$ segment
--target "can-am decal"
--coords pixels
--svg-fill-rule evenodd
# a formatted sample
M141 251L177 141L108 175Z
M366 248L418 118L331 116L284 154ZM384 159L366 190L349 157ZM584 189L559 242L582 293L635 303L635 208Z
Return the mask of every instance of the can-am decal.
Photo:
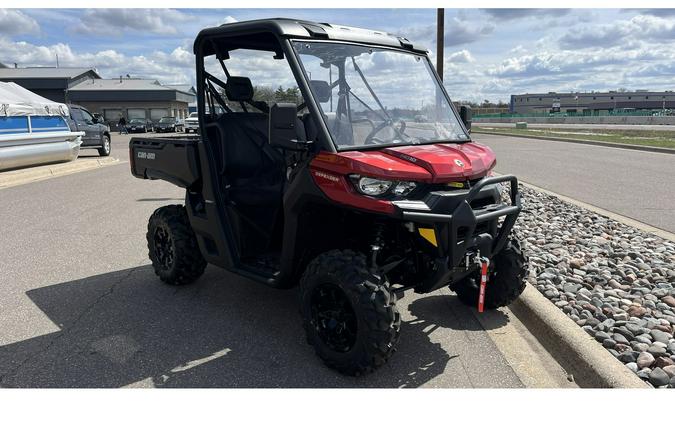
M137 154L137 158L152 160L156 159L155 158L155 154L154 152L150 152L138 151Z

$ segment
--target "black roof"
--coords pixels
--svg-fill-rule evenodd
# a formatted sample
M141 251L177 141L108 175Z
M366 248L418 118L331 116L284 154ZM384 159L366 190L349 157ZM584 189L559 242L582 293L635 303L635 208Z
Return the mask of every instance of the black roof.
M405 38L382 31L371 30L341 25L283 18L272 18L229 23L220 26L203 29L197 36L194 46L194 52L197 53L203 38L214 36L226 36L232 40L218 40L218 49L232 50L236 48L243 48L268 50L275 38L321 39L353 42L397 48L423 53L428 51L420 45L414 44ZM214 53L214 46L204 45L203 54L209 55Z

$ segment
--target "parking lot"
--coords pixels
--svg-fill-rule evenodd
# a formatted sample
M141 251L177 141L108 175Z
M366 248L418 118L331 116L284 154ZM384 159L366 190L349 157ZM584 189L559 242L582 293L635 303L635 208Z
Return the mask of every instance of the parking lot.
M182 201L183 191L167 183L138 180L129 175L127 146L130 136L113 134L113 156L120 158L120 164L0 190L0 202L7 205L2 211L0 255L4 256L0 280L0 385L4 387L117 387L121 386L222 387L486 387L571 386L563 371L506 309L480 315L462 305L446 288L429 297L409 293L398 303L403 317L401 345L389 364L372 375L359 378L344 377L325 367L306 343L299 316L296 290L274 290L210 266L197 284L178 288L162 284L154 275L147 257L145 234L148 216L159 206Z

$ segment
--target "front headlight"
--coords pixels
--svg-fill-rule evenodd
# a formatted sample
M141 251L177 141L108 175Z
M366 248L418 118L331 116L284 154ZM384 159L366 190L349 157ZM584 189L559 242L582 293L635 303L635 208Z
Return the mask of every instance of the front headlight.
M390 193L396 196L406 196L415 189L417 185L415 182L405 181L392 181L379 179L357 175L350 175L351 179L359 192L365 195L372 196L381 196Z
M411 192L414 190L417 185L415 182L405 181L401 182L398 182L392 191L395 195L400 196L406 196Z
M373 196L378 196L383 194L387 192L392 185L391 181L382 180L373 178L365 177L361 177L356 184L357 187L360 192L366 195Z

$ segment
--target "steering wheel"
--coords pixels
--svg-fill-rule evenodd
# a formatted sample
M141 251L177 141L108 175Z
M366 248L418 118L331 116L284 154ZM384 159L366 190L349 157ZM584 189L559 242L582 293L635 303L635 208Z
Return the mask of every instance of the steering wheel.
M379 139L374 136L388 126L392 127L399 135L403 135L405 131L406 127L406 122L398 118L393 118L395 119L386 120L375 126L365 139L364 144L367 145L374 145L384 143ZM398 129L395 125L397 122L400 123L400 127Z

